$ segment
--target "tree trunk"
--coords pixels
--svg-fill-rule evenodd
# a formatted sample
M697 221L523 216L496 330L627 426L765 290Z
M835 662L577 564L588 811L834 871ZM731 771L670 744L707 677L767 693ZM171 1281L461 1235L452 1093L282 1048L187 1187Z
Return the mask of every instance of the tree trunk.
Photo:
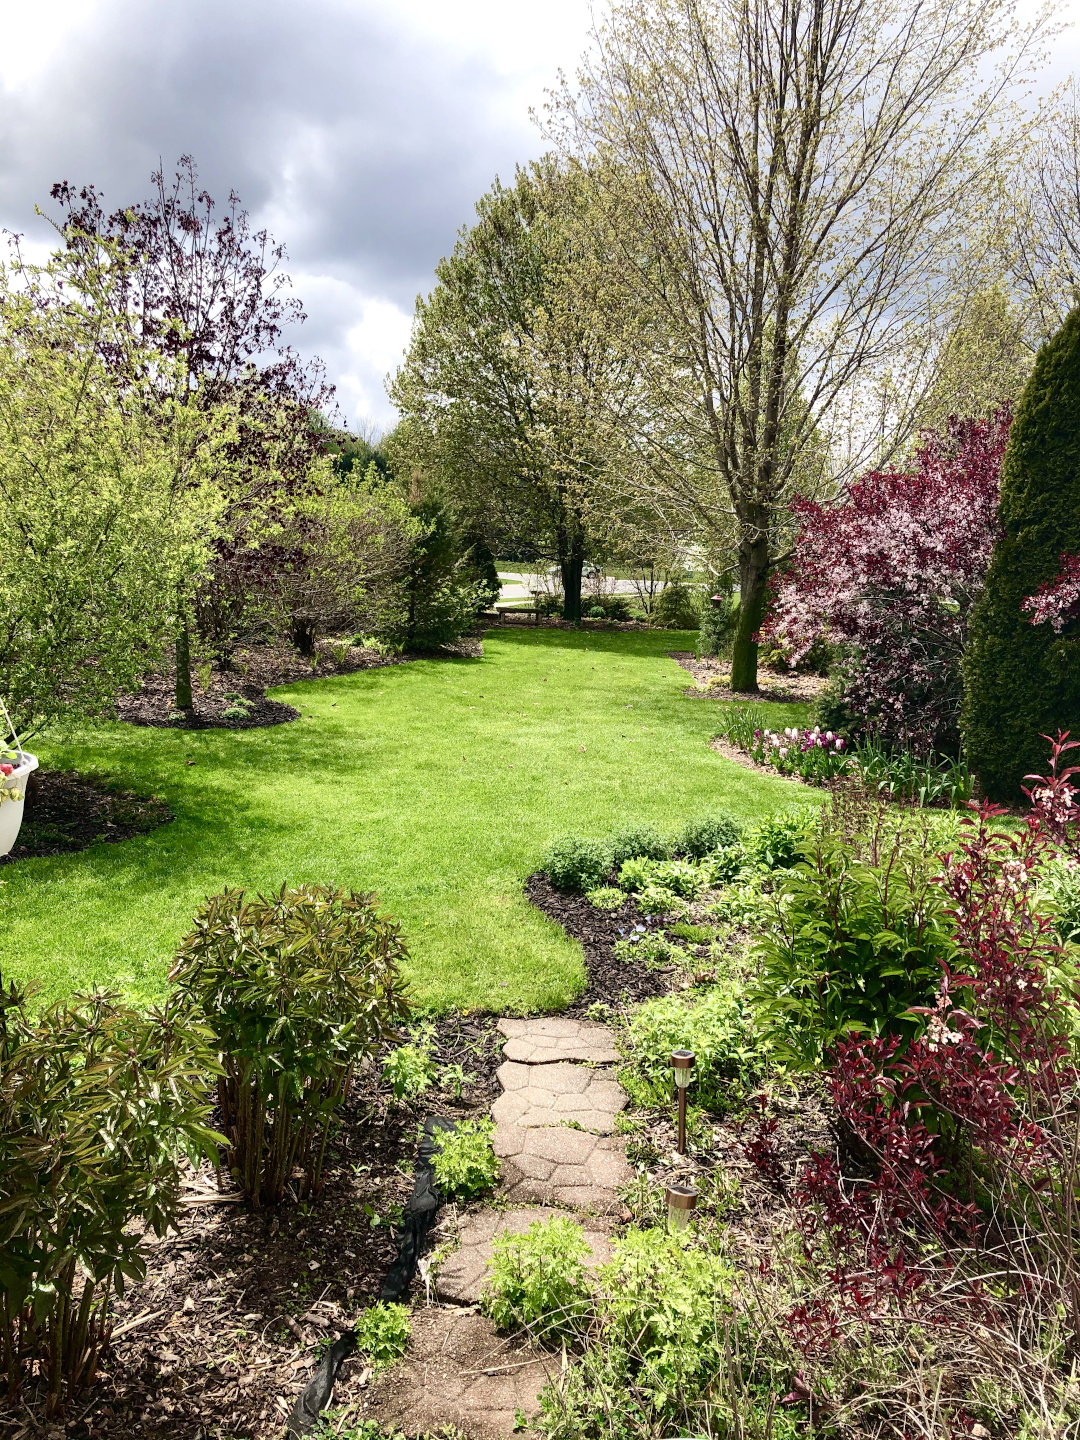
M584 558L584 541L579 529L575 526L567 531L560 530L558 537L558 554L563 590L563 618L575 624L581 620L581 593Z
M300 617L294 617L291 624L291 641L300 654L310 658L316 654L316 643L315 628L313 623Z
M757 677L758 646L754 638L763 620L767 594L768 562L768 544L766 539L760 539L740 548L740 600L732 651L731 690L738 692L756 692L758 688Z
M182 622L176 636L175 653L175 703L178 710L188 712L193 710L190 646L190 634L186 622Z

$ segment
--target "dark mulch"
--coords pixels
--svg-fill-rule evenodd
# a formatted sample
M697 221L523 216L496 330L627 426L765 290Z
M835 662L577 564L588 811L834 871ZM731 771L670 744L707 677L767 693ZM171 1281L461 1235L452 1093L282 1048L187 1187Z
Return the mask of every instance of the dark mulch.
M138 694L123 698L117 705L119 718L130 723L161 728L194 729L218 728L239 730L283 724L298 719L301 712L288 704L265 697L266 688L408 662L411 656L386 656L369 649L326 640L319 642L313 657L302 656L293 646L283 643L247 647L233 655L229 670L216 669L193 683L194 712L177 712L175 705L175 683L171 665L161 673L147 676Z
M439 1071L458 1065L465 1072L461 1095L442 1079L412 1104L394 1101L379 1083L376 1063L362 1071L330 1149L325 1183L319 1195L306 1204L288 1203L276 1210L250 1212L231 1195L223 1200L213 1171L205 1165L185 1181L185 1210L178 1233L146 1242L147 1276L114 1305L114 1338L93 1391L72 1407L64 1425L49 1428L29 1393L26 1406L0 1413L0 1437L69 1437L73 1440L127 1440L132 1437L178 1440L280 1440L288 1411L315 1369L322 1342L345 1330L359 1311L376 1298L397 1250L393 1225L412 1190L418 1130L428 1113L460 1118L486 1113L499 1090L495 1077L502 1037L495 1031L495 1018L454 1015L436 1021L432 1055ZM355 1400L370 1378L361 1359L349 1360L335 1390L336 1405Z
M583 895L562 893L554 888L545 872L536 872L526 881L526 895L542 912L558 923L583 947L587 976L586 990L564 1013L578 1018L592 1003L601 1002L615 1009L624 1009L637 1002L671 992L675 970L649 968L643 963L618 960L613 952L615 942L631 933L638 924L653 930L663 930L662 917L643 917L630 899L617 911L603 911L593 906Z
M102 842L119 842L150 832L175 818L162 800L112 788L77 772L38 770L28 780L24 817L16 844L8 855L0 857L1 864L10 864L20 860L76 852Z

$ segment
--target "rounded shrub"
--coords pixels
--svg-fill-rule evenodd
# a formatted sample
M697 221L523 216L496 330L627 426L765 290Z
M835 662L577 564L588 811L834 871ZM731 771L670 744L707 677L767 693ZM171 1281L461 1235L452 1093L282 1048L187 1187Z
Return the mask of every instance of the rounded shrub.
M699 859L710 853L736 845L742 836L742 827L730 814L719 813L689 821L677 839L675 846L676 851L688 857Z
M589 891L601 887L611 868L611 853L609 847L600 842L576 836L566 836L553 843L543 860L543 867L547 872L554 887L559 890L573 892Z
M656 860L665 860L671 857L672 849L671 842L650 825L641 825L618 832L611 841L611 857L613 866L617 871L622 864L631 859L646 858Z
M968 761L990 799L1019 801L1025 774L1044 771L1049 747L1042 736L1065 728L1080 732L1080 635L1076 621L1058 635L1048 622L1033 624L1023 602L1059 574L1063 554L1080 552L1080 310L1074 311L1041 350L1017 408L1003 464L999 516L1002 532L990 564L983 593L974 607L964 665L965 690L961 724Z

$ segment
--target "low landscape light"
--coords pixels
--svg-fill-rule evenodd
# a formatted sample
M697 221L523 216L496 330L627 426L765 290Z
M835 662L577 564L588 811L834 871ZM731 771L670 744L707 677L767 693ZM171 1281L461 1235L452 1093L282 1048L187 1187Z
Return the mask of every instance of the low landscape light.
M665 1196L667 1204L669 1231L678 1232L686 1229L689 1223L691 1211L696 1207L697 1193L693 1187L679 1184L670 1184L665 1189Z
M677 1150L679 1154L686 1154L686 1109L687 1089L691 1081L693 1068L696 1062L696 1057L693 1051L682 1049L672 1052L670 1057L678 1096L678 1129Z

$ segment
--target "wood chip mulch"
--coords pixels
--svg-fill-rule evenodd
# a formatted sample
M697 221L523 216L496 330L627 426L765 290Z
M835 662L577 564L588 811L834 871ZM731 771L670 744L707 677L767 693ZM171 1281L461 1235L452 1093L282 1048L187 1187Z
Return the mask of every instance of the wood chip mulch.
M38 770L29 777L23 820L15 846L8 855L0 857L0 864L10 864L21 860L77 852L99 843L124 841L169 823L174 817L164 801L113 788L79 772Z
M746 703L782 704L803 703L815 700L826 686L826 678L818 675L789 672L777 673L764 670L759 671L757 692L733 692L730 687L730 662L706 658L696 659L693 652L671 652L669 656L694 677L695 685L684 692L690 698Z
M331 1144L324 1187L312 1201L250 1212L226 1183L224 1196L210 1167L186 1174L180 1232L145 1240L146 1279L129 1287L113 1308L113 1338L93 1389L72 1405L62 1421L46 1422L31 1388L18 1406L0 1407L0 1438L9 1440L281 1440L287 1413L319 1362L323 1344L348 1327L358 1312L378 1296L386 1272L397 1255L394 1227L401 1206L412 1192L418 1128L429 1113L459 1119L486 1113L500 1089L495 1078L502 1041L492 1017L454 1015L437 1022L431 1054L439 1072L459 1065L466 1076L461 1095L455 1081L438 1081L412 1104L393 1100L378 1083L378 1065L367 1065L345 1109L342 1126ZM334 1391L334 1406L354 1404L371 1379L360 1358L348 1361Z

